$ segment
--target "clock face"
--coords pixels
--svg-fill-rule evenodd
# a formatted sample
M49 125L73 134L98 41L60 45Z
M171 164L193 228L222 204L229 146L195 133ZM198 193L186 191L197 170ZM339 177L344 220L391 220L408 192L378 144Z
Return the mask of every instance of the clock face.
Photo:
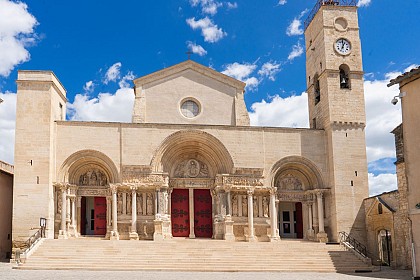
M345 55L350 53L351 49L351 47L350 42L343 38L341 38L337 40L335 44L335 48L338 53L343 54Z

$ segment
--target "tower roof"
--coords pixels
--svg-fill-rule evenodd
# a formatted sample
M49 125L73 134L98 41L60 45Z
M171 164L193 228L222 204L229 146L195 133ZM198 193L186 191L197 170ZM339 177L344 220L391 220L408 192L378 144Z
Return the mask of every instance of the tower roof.
M305 31L315 16L316 14L322 6L357 6L357 1L355 0L317 0L316 4L315 5L309 14L307 18L304 23L304 25Z

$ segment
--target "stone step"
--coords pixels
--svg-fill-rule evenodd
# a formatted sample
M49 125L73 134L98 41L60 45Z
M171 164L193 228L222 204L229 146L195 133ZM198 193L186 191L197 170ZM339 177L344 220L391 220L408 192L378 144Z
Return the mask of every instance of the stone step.
M45 240L25 263L16 268L21 269L70 269L93 270L131 270L190 271L285 271L352 272L359 270L366 270L372 268L359 260L350 252L343 250L341 246L301 241L282 241L270 243L262 243L230 242L215 240L201 240L175 239L163 242L122 240L118 241L100 240L93 238L79 238L81 239L58 240Z

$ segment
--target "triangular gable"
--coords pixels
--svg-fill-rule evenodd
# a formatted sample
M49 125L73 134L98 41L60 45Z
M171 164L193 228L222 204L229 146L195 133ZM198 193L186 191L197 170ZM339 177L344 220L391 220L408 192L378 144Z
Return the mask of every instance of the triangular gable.
M243 91L246 85L244 82L240 81L216 71L210 68L195 62L191 60L188 60L172 66L133 80L134 84L138 87L142 87L142 86L168 77L189 69L201 74L209 77L222 83L226 84Z

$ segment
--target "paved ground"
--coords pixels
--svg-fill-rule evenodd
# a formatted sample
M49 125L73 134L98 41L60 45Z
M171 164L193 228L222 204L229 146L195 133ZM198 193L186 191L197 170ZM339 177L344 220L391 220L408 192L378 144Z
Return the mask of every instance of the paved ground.
M75 279L92 280L141 279L147 279L158 280L162 279L169 280L186 280L191 279L208 280L212 279L225 280L271 280L276 279L299 280L305 279L316 280L322 279L341 280L363 280L386 279L396 279L407 280L411 279L411 271L393 270L386 268L379 272L369 273L361 273L352 275L329 273L277 273L249 272L222 273L202 272L198 273L184 272L166 272L134 271L62 271L54 270L40 271L20 270L12 269L12 265L0 262L0 280L19 279L28 279L32 280L49 279L57 279L62 280Z

